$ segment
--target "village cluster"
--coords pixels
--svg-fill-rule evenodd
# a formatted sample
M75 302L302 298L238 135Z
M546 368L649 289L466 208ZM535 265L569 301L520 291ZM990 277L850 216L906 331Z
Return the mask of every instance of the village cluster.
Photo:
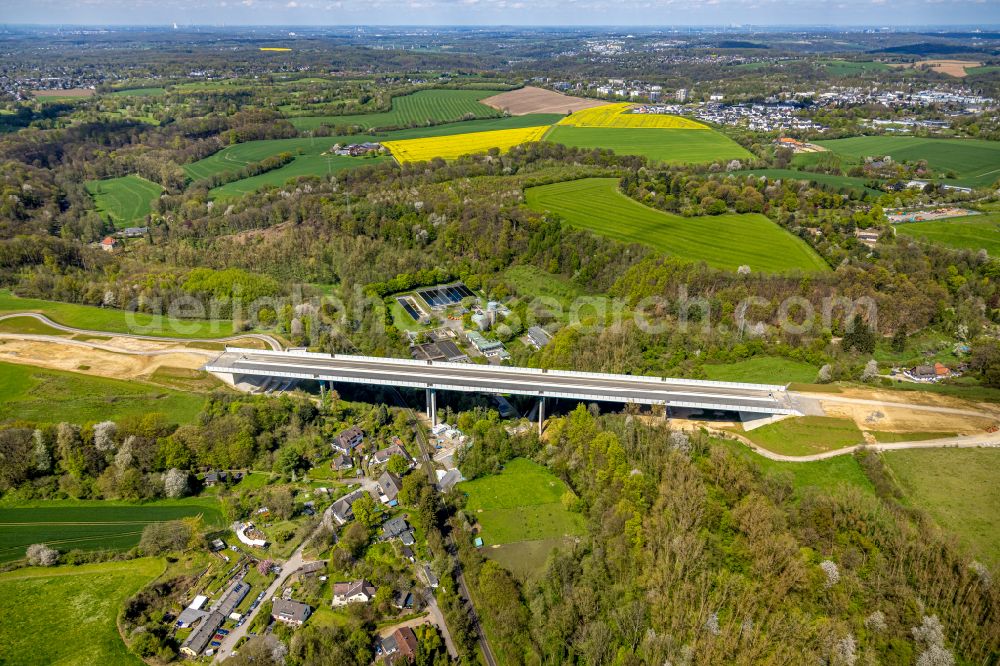
M435 608L433 592L440 583L429 562L422 558L414 528L400 509L398 496L403 487L403 478L417 467L416 460L399 437L393 436L388 446L372 451L363 429L355 424L336 434L330 444L332 456L329 466L350 491L337 497L334 487L319 486L308 493L313 498L300 506L302 515L319 515L322 527L339 531L358 519L355 512L360 500L375 508L377 541L389 545L411 572L412 584L380 593L381 586L367 579L330 580L327 560L304 558L302 547L286 559L274 555L268 532L274 518L266 505L255 509L250 519L238 521L231 526L232 544L225 532L211 539L208 547L225 571L198 581L186 595L190 601L172 619L182 654L190 658L223 656L237 649L244 638L268 630L271 623L280 623L293 629L302 626L323 605L334 611L356 604L371 604L388 597L398 621L394 625L392 612L386 616L373 648L383 663L412 660L419 641L418 625L432 625L447 638L447 630ZM438 490L449 490L462 479L451 458L454 448L468 442L467 437L451 425L439 424L431 430L439 454L434 458L446 468L438 471ZM238 484L246 477L238 471L211 470L202 477L205 488ZM256 614L269 611L270 618L254 621ZM414 613L433 610L414 622Z

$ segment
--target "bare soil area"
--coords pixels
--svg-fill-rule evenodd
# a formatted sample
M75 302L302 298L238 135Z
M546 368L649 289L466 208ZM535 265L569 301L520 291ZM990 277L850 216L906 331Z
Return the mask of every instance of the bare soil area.
M4 339L0 345L0 361L82 373L116 379L129 379L147 376L162 367L197 370L207 361L203 353L176 351L145 355L122 353L57 342L47 342L32 340L22 340ZM147 342L151 345L160 345L161 343ZM142 341L130 340L134 344Z
M967 69L982 66L981 62L955 60L947 59L929 59L910 64L896 65L897 67L906 68L925 68L936 72L946 74L958 78L964 78L967 74Z
M517 90L506 92L481 100L482 103L499 110L505 110L514 115L523 115L537 113L559 113L564 114L608 104L606 101L580 98L566 95L557 92L539 88L528 86Z
M939 432L953 432L957 434L981 434L996 421L990 418L893 407L823 401L822 406L828 416L846 418L852 420L863 430L904 433Z
M63 89L37 90L31 93L36 97L89 97L95 95L95 90L87 88L73 88L71 89Z

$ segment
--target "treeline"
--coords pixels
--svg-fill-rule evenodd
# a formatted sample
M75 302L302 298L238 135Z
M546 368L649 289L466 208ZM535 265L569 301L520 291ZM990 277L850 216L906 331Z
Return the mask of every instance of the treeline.
M508 663L616 664L895 663L988 663L1000 649L1000 596L985 567L969 559L931 523L857 487L843 486L830 491L796 488L787 476L763 473L750 459L706 438L644 425L632 417L595 417L582 406L566 418L550 423L546 446L532 454L568 483L580 498L575 506L588 520L588 536L550 556L544 570L520 584L463 539L460 551L468 583L480 591L477 608L494 644Z

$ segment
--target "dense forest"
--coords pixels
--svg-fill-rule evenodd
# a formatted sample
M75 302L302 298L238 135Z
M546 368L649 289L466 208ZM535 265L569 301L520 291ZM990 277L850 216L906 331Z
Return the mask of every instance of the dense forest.
M480 437L474 457L462 464L468 475L487 472L515 455L528 455L547 464L580 496L573 508L588 518L588 535L571 550L553 553L543 572L523 585L468 544L461 551L466 575L479 592L477 608L509 663L640 664L913 664L936 666L958 663L992 664L1000 649L997 588L984 566L968 559L927 516L899 504L892 481L877 454L857 454L876 492L846 485L832 492L794 486L791 478L762 473L757 465L710 438L648 425L633 417L593 415L584 406L551 424L543 442L511 442L502 437ZM459 513L450 521L455 529L476 518Z

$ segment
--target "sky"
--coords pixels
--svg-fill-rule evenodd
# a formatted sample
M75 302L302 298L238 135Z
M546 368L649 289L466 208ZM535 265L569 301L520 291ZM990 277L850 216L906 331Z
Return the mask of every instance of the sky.
M992 26L1000 24L1000 0L529 0L0 0L0 24L155 25L363 25L624 25L636 26L729 25L802 25L935 26L939 25Z

